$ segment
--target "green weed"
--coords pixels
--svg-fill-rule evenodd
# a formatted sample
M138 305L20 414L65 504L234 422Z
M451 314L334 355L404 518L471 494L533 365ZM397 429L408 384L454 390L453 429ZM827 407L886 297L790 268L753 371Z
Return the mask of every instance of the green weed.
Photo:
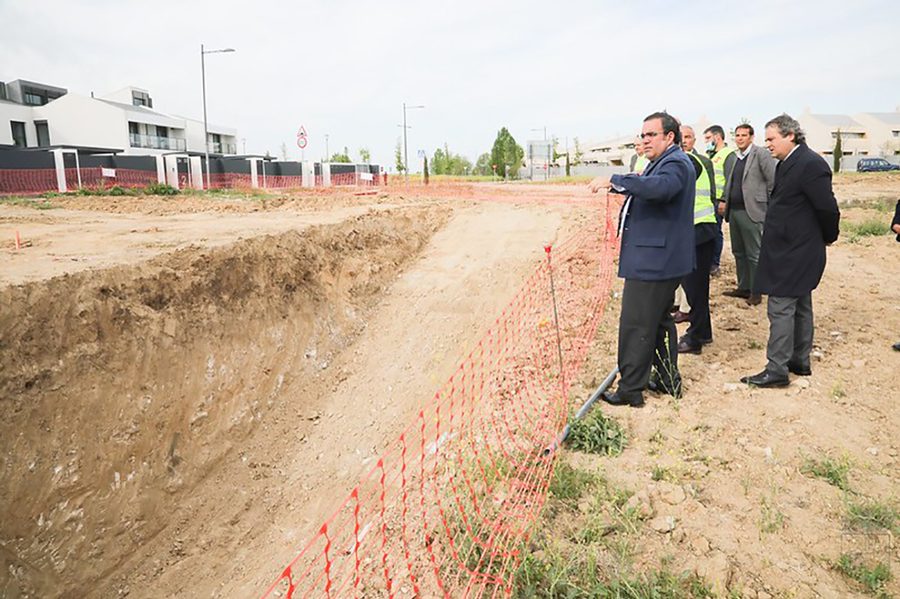
M627 442L625 432L615 419L607 416L599 409L595 409L587 415L574 423L568 440L570 447L575 450L609 456L617 456L625 449Z
M0 197L0 204L4 205L25 207L40 210L56 209L59 206L54 205L45 199L35 199L16 197Z
M849 528L865 530L880 529L891 531L895 534L900 534L900 516L896 508L874 499L864 499L857 501L849 501L846 507L847 511L845 518L845 523Z
M893 597L884 590L885 585L891 580L891 574L888 566L880 562L870 565L863 562L857 554L843 553L834 566L837 571L860 584L866 592L880 599L889 599Z
M858 238L869 236L878 236L890 234L889 222L886 218L870 217L859 223L845 222L841 222L843 231L848 236L848 240L855 235L858 240Z
M820 478L832 485L842 490L846 491L850 491L848 476L850 469L850 464L848 458L836 458L825 455L819 459L808 457L801 468L801 472L806 475Z

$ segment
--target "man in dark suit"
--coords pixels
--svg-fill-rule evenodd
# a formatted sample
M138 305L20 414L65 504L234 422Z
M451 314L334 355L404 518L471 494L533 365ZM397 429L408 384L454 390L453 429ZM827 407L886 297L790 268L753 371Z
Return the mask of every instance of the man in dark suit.
M895 210L895 214L891 224L891 230L897 234L896 240L900 243L900 200L898 200ZM895 351L900 351L900 341L892 346Z
M811 374L810 361L814 329L811 293L820 281L826 264L826 246L838 239L840 214L832 188L832 173L824 159L806 146L804 134L796 120L784 114L766 123L766 147L779 162L776 168L775 182L765 221L758 267L753 292L768 295L767 313L770 324L766 368L758 374L741 378L742 382L761 387L783 387L789 384L788 372L806 377Z
M620 217L619 233L621 240L619 276L625 279L619 330L618 364L621 377L616 393L603 395L603 399L613 405L644 406L643 391L649 386L652 367L656 369L656 387L675 396L681 395L681 379L677 365L677 333L671 313L675 290L683 277L693 271L695 264L693 214L696 177L694 167L680 146L681 135L678 121L666 112L657 112L645 118L641 135L645 155L651 162L642 174L614 175L610 178L598 177L589 184L592 192L605 189L627 194Z

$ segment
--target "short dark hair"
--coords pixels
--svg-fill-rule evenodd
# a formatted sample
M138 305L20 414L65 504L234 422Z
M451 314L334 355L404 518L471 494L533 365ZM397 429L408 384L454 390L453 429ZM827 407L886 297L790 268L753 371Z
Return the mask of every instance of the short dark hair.
M754 129L751 124L745 123L743 123L738 125L735 129L735 131L742 129L746 129L752 137L755 133Z
M799 145L806 142L805 133L801 128L799 122L788 115L788 114L784 113L776 117L766 123L766 128L773 127L777 127L781 136L786 138L789 134L793 134L795 143Z
M674 117L665 111L659 111L651 114L644 118L644 122L655 119L660 119L663 127L663 134L674 133L674 144L680 146L682 142L682 136L680 130L681 123Z
M713 125L704 130L704 134L709 133L713 135L719 135L724 141L725 137L725 133L724 130L721 126L717 125Z

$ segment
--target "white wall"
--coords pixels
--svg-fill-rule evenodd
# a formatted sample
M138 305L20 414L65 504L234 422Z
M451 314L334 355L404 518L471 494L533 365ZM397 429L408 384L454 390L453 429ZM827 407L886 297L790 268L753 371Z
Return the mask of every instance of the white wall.
M70 93L43 106L34 108L34 118L38 120L45 119L48 124L51 145L73 145L121 149L125 150L129 148L128 129L124 111L103 102L76 94Z
M25 122L27 147L33 147L37 145L37 138L34 123L34 111L33 107L21 105L4 101L0 101L0 145L14 145L12 133L11 121Z

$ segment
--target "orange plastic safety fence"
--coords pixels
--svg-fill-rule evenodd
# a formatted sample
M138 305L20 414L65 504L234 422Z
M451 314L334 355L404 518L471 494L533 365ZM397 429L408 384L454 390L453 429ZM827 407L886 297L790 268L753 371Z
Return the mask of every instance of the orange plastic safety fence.
M545 259L443 387L429 399L417 416L269 588L264 597L364 597L385 596L460 597L509 596L525 544L546 498L558 452L549 450L566 422L569 390L582 365L602 318L612 279L616 245L614 220L618 204L608 200L589 223L559 246L548 250ZM558 310L558 324L554 317L551 277Z

